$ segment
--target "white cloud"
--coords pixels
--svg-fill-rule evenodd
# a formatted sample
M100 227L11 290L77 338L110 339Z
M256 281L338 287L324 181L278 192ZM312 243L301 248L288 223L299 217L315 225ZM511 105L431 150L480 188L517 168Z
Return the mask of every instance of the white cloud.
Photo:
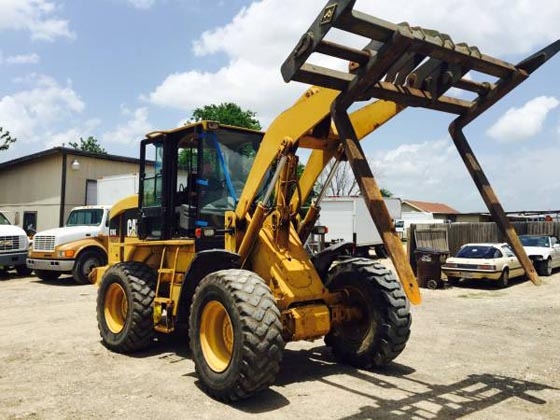
M143 9L145 10L150 8L154 5L156 0L128 0L128 3L132 5L134 7L139 9Z
M40 59L38 54L32 53L33 54L29 54L10 56L5 58L5 63L10 64L37 64Z
M473 203L480 204L481 200L476 198L478 194L461 160L450 139L402 145L394 149L374 152L371 156L371 164L381 186L388 189L399 198L439 202L443 202L461 211Z
M11 30L21 30L28 31L34 40L52 41L60 37L72 38L76 35L70 30L68 21L58 17L56 13L59 6L56 1L42 0L2 0L0 3L0 31Z
M560 103L555 97L541 96L529 101L520 108L511 108L491 127L487 130L487 134L491 137L503 143L514 142L521 141L532 137L541 132L545 120L549 112L557 107Z
M122 113L130 119L126 123L118 125L114 130L108 131L102 134L101 140L107 144L111 143L130 144L136 144L139 139L144 138L146 133L154 130L153 126L148 121L148 111L146 107L139 108L133 111L125 107L122 107Z
M462 212L487 211L476 187L450 139L446 139L400 146L396 148L373 153L372 165L375 169L380 186L388 189L398 197L405 199L413 199L445 203ZM529 210L545 210L558 208L558 194L560 190L560 179L551 178L551 168L555 168L560 160L560 141L543 149L508 148L504 145L498 153L486 152L477 152L477 157L495 192L506 211Z
M61 85L53 78L37 74L32 74L17 81L21 88L18 92L0 98L0 125L9 130L18 140L18 145L36 143L41 144L49 140L49 135L57 124L66 123L84 110L85 105L79 96L73 89L69 81L65 86Z

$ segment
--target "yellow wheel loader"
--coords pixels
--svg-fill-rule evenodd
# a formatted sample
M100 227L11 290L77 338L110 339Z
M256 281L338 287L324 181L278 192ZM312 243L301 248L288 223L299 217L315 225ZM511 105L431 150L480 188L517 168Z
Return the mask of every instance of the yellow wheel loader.
M294 105L278 116L265 133L202 121L171 130L150 133L141 143L140 193L116 204L111 211L108 265L96 270L98 325L104 345L115 352L130 353L152 346L156 334L187 334L201 387L214 398L227 402L247 398L274 383L286 342L323 338L338 359L362 369L388 364L404 350L410 333L411 317L408 303L419 304L421 299L415 279L360 144L361 140L409 106L427 108L458 115L451 127L452 139L497 223L507 237L530 279L538 283L536 274L461 130L559 50L559 41L515 65L484 55L466 44L456 44L446 35L405 24L395 25L354 10L354 0L329 1L281 68L285 81L300 81L312 85ZM317 221L323 197L339 161L348 159L369 210L399 277L372 259L346 257L349 244L339 243L311 256L304 246ZM344 46L325 37L332 27L369 40L362 50ZM314 53L332 56L345 65L327 69L307 61ZM316 191L318 178L330 161L336 162L325 183ZM297 176L298 152L311 149L302 174ZM489 80L478 82L464 76L472 70ZM450 88L459 95L447 97ZM310 205L303 205L316 192ZM470 101L461 92L469 92Z

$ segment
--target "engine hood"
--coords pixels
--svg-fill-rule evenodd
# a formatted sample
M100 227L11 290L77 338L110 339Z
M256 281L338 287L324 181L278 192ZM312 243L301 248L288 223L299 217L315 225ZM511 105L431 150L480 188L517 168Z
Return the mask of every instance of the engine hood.
M528 256L534 255L538 255L547 256L550 254L550 249L546 247L542 247L524 246L524 248Z
M0 225L0 236L27 236L24 230L17 226L11 225Z
M89 237L95 237L104 230L99 226L72 226L70 227L55 228L43 231L42 231L35 235L34 240L41 237L50 236L54 236L55 240L55 246Z

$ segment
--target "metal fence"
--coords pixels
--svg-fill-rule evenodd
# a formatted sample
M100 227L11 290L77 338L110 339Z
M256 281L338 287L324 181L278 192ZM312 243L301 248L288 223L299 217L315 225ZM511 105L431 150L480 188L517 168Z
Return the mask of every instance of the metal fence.
M487 222L485 223L460 223L421 225L411 225L408 234L408 254L411 265L415 270L415 251L419 248L425 248L434 249L454 256L461 246L466 243L479 242L505 242L505 238L498 229L494 222ZM512 225L518 234L541 234L552 235L560 238L560 222L513 222Z

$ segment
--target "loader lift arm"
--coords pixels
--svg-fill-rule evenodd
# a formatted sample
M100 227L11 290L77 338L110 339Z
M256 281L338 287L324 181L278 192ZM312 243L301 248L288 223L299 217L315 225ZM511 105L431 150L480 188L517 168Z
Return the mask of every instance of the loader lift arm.
M463 128L521 83L534 71L560 50L560 39L515 65L483 54L476 47L454 43L448 35L403 23L396 25L352 9L356 0L330 0L283 64L282 74L286 82L293 80L341 91L332 104L331 115L360 188L375 224L380 232L409 298L413 302L419 300L412 273L403 260L404 255L393 230L379 190L359 143L360 137L348 115L348 108L355 102L375 98L393 101L403 108L409 106L426 108L458 115L448 128L454 143L493 218L518 257L529 279L537 285L540 281L501 205L464 135ZM362 50L351 48L326 40L325 36L333 28L371 39ZM314 52L352 62L348 72L314 65L307 62ZM472 101L444 95L452 87L476 95ZM464 77L471 70L491 79L492 81L476 82Z

